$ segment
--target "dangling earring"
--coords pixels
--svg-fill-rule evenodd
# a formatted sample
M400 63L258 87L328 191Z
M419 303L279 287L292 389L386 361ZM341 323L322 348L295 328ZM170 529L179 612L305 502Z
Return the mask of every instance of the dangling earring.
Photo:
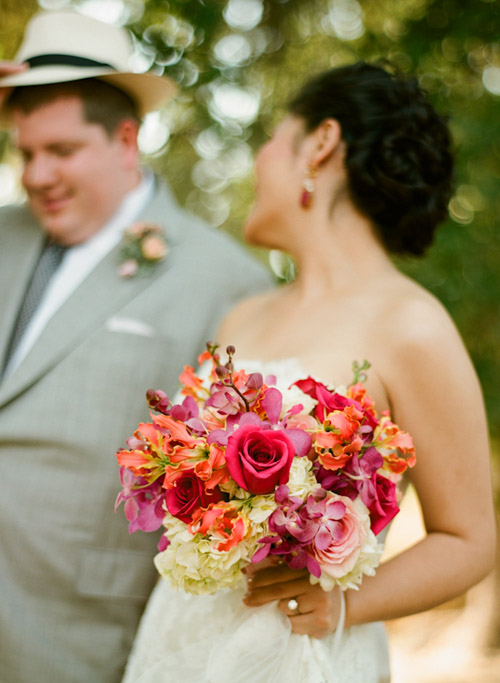
M303 208L310 208L313 200L313 196L315 189L314 179L317 174L317 169L310 165L309 164L308 170L308 174L304 179L302 185L302 190L300 203Z

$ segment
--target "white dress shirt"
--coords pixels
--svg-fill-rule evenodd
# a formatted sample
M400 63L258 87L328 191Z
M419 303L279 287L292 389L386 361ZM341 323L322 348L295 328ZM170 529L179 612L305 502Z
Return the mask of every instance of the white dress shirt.
M61 264L52 278L37 309L28 324L22 338L16 348L4 373L4 379L13 373L27 355L51 318L96 266L118 243L122 237L124 230L131 226L152 198L154 191L154 177L152 172L146 170L139 185L126 195L115 213L102 229L86 241L68 249L63 258Z

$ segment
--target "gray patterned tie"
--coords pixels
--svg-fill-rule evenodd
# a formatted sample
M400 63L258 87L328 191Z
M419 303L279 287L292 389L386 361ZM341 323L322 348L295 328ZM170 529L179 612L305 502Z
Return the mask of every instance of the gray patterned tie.
M7 349L4 361L3 370L5 370L11 358L23 336L28 324L41 301L48 285L52 277L60 264L63 257L66 251L67 247L52 242L48 242L42 251L33 273L20 308L18 314Z

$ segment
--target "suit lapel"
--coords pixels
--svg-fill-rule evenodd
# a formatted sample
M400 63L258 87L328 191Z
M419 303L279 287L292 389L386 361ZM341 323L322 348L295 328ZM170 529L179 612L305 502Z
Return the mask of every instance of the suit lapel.
M0 256L1 260L0 277L0 327L2 331L0 335L0 363L2 363L21 303L41 250L45 237L27 209L21 212L21 221L18 213L15 221L2 227L2 234L0 240Z
M136 277L126 280L118 275L119 258L121 245L117 245L96 267L50 320L31 350L18 368L0 387L0 407L30 387L108 319L114 312L119 310L138 295L168 269L170 260L179 236L173 217L178 209L163 187L156 191L155 197L140 219L157 223L165 228L169 250L165 260L157 264L151 274Z

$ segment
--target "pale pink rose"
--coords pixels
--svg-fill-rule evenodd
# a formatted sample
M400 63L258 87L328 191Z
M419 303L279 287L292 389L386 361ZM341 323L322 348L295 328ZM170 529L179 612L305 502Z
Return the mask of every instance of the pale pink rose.
M143 236L145 232L150 228L147 223L143 221L138 221L131 226L127 229L127 233L134 236L139 237L139 238Z
M327 547L320 551L314 543L311 548L311 553L319 564L323 573L334 578L342 578L354 568L366 539L367 531L364 521L355 506L354 502L345 496L332 494L327 501L327 508L341 501L345 506L345 513L342 518L338 520L335 526L335 531Z
M144 257L149 260L160 260L165 257L167 250L166 244L162 238L153 234L144 238L141 244L141 250Z
M128 259L121 264L118 271L120 276L124 278L128 278L133 277L137 273L138 269L138 264L136 260L132 259Z
M313 416L306 414L300 414L293 415L287 419L286 424L287 428L300 429L304 431L313 431L318 428L317 422Z

